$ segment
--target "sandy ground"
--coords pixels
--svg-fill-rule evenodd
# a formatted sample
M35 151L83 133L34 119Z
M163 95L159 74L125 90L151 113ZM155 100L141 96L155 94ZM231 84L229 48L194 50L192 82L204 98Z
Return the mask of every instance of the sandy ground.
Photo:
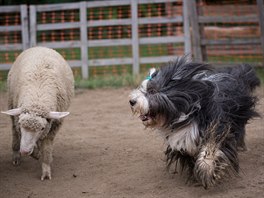
M29 157L24 157L21 166L15 168L11 162L11 123L8 116L0 115L0 198L52 198L113 197L121 198L138 197L150 198L189 197L226 197L233 198L250 197L254 198L263 197L264 193L264 119L255 119L248 125L246 141L249 150L239 154L241 169L240 177L232 178L220 185L206 190L199 186L185 184L185 175L171 174L166 171L163 152L165 148L164 142L159 135L149 130L145 130L138 119L132 116L128 104L129 87L120 89L78 90L70 109L71 114L66 119L55 140L54 151L54 160L52 168L52 180L40 181L41 168L39 162ZM256 92L261 98L257 108L264 116L264 86ZM0 93L0 110L6 110L6 94Z

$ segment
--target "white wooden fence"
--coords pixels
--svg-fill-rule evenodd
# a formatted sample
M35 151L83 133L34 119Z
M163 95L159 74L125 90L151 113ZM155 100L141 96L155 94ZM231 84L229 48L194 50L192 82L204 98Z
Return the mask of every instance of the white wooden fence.
M21 32L21 43L5 44L0 45L0 52L11 51L21 51L32 46L45 46L56 49L79 49L81 53L80 59L68 60L72 68L81 67L82 78L87 79L89 76L89 67L96 67L114 65L132 65L133 74L139 74L141 64L162 63L175 58L175 55L171 54L158 56L142 57L139 52L142 45L166 44L179 44L184 45L184 54L193 54L194 58L199 61L206 61L207 52L203 49L207 46L221 45L225 46L240 45L252 45L252 47L262 44L262 53L264 58L264 24L263 19L264 13L263 0L257 0L256 7L259 12L255 12L250 16L225 16L204 16L198 13L197 0L109 0L107 1L95 1L61 4L39 5L30 5L28 8L26 5L14 6L0 6L0 14L5 13L20 12L20 25L1 26L0 22L0 32L11 32L17 31ZM225 40L214 40L206 39L203 35L203 28L205 23L221 23L225 21L250 22L254 23L260 27L260 37L240 40L233 38ZM181 14L174 14L170 16L146 17L139 17L139 6L150 4L159 4L162 3L183 3ZM131 29L131 37L127 38L95 39L89 40L88 35L89 28L102 27L108 26L129 26ZM157 24L175 24L178 23L183 25L183 34L174 34L167 36L141 37L139 34L139 26ZM130 11L130 17L117 19L87 20L89 9L98 8L105 8L110 6L127 6ZM96 47L110 47L129 46L132 50L132 55L116 58L104 58L96 59L89 57L89 49ZM77 21L72 22L42 23L38 23L38 15L45 12L60 11L71 11L76 9L79 16ZM80 34L77 40L63 41L48 41L42 42L38 40L38 33L48 31L67 30L70 29L78 29ZM12 63L0 63L0 70L8 70ZM192 47L191 44L191 37L192 39Z
M21 26L0 27L0 31L7 31L20 30L23 36L22 43L18 45L0 46L0 50L5 50L7 49L12 50L25 49L34 46L44 46L56 49L59 48L81 48L81 60L70 60L68 61L71 67L81 67L82 73L82 77L86 80L89 76L89 67L94 66L118 65L122 64L133 65L133 74L138 74L140 69L140 64L155 63L162 63L175 58L175 56L143 57L139 57L139 51L140 45L149 44L153 44L180 43L184 44L185 53L190 54L191 50L189 24L186 4L186 0L184 0L183 7L183 15L167 17L149 17L139 18L138 15L138 6L144 4L151 4L172 2L183 2L180 0L112 0L108 1L100 1L72 3L61 4L41 5L30 5L29 14L29 26L30 28L28 32L27 15L27 10L25 5L8 7L0 7L0 12L13 12L14 10L21 12ZM88 40L87 35L88 28L100 26L108 26L111 25L130 25L132 30L132 39L114 39ZM87 20L87 9L89 8L113 6L119 6L122 5L128 5L131 10L131 18L127 19L120 19L100 20L89 23ZM139 25L148 24L153 24L156 23L162 24L173 23L182 23L184 27L184 36L165 36L153 37L139 38L138 29ZM103 59L90 59L88 56L88 51L90 47L115 46L128 46L132 46L132 57ZM37 42L37 35L38 31L53 30L69 29L72 28L80 28L80 40L76 41L50 42ZM78 9L80 21L76 22L53 23L47 24L38 24L37 19L37 14L42 12L49 11L75 10ZM11 64L0 64L0 69L8 69Z

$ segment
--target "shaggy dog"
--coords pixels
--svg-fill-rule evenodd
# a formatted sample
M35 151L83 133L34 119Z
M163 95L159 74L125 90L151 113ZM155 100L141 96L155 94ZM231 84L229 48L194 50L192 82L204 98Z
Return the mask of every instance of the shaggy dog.
M253 68L249 65L245 64L230 68L220 69L214 69L208 64L189 62L186 57L181 57L158 69L151 69L149 75L142 83L138 89L132 91L129 97L129 102L133 113L138 114L143 124L147 127L157 129L164 138L168 146L165 152L168 168L175 164L175 171L180 167L182 171L185 170L189 174L188 180L199 182L206 188L214 185L223 178L234 174L237 175L239 171L239 163L237 153L239 149L246 149L244 140L245 134L245 126L250 118L258 115L254 110L256 99L251 93L260 83Z

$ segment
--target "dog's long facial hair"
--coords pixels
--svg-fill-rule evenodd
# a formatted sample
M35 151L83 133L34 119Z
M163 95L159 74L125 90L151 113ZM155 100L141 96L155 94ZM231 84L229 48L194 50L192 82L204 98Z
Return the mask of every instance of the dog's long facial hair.
M189 174L189 178L201 183L206 188L214 185L230 174L238 174L239 170L239 164L237 154L238 149L246 149L244 140L245 134L245 126L250 118L258 115L254 110L256 99L251 93L260 83L252 67L246 64L219 70L215 70L206 64L188 62L184 56L174 61L167 64L159 69L151 69L148 77L142 83L138 89L132 91L129 97L129 102L133 113L138 115L144 125L151 128L158 129L168 144L167 150L165 151L168 168L175 164L175 170L179 169L186 170Z

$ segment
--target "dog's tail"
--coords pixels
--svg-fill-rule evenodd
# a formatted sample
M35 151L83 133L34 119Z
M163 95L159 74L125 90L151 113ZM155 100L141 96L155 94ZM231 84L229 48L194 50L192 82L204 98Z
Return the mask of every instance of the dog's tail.
M242 64L232 68L230 72L230 74L231 74L236 77L236 79L242 80L242 81L248 89L249 91L253 91L256 87L260 85L260 81L256 74L256 73L254 69L251 65L247 64Z

